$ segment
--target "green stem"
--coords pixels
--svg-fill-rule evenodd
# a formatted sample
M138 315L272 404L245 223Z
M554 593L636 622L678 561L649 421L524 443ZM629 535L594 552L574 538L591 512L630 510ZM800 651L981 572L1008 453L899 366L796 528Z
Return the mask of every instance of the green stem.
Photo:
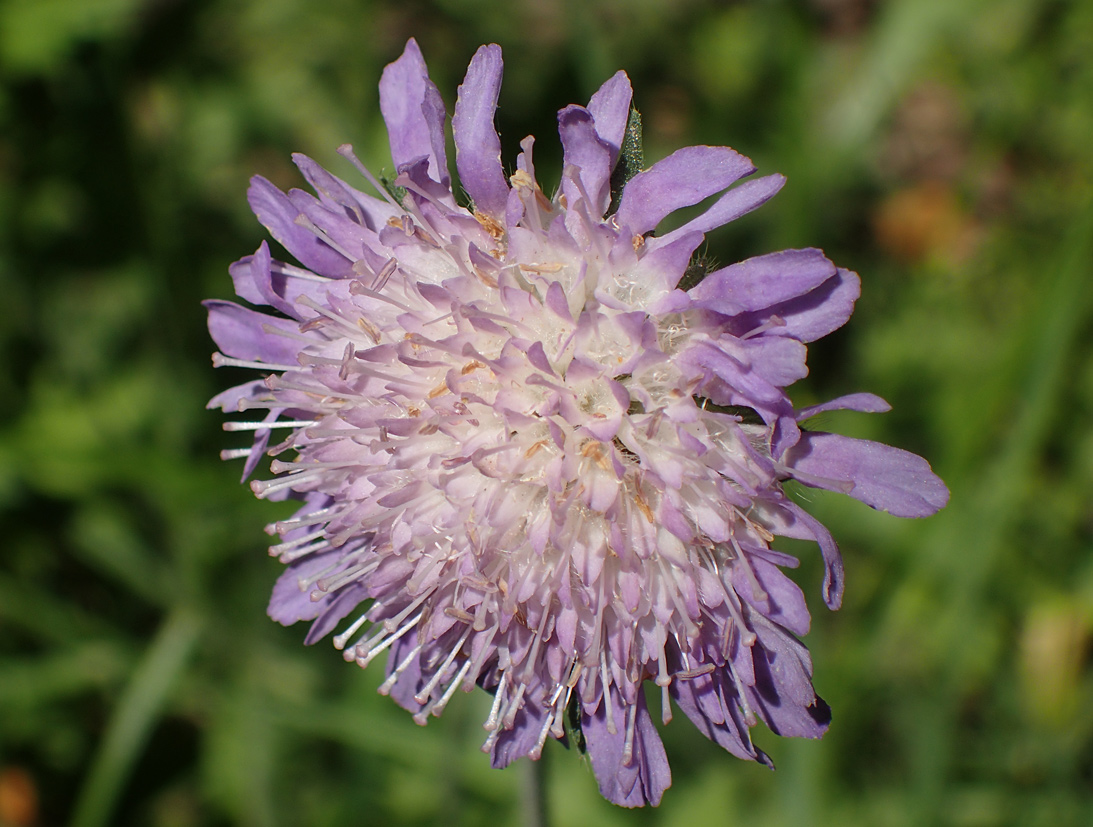
M116 802L134 763L144 748L154 724L159 717L168 695L175 685L198 638L202 624L199 617L190 610L176 608L163 623L139 664L118 702L79 795L71 823L72 827L99 827L108 823Z
M548 827L549 821L547 816L546 795L546 749L538 760L533 761L529 759L522 761L521 797L522 809L520 823L528 827Z

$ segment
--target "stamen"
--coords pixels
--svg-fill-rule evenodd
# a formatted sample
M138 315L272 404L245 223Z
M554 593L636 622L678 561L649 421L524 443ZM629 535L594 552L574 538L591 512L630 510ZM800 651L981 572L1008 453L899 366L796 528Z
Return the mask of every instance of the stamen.
M755 714L749 702L745 688L741 680L732 666L731 662L727 662L725 667L731 676L735 685L738 702L744 714L745 723L750 727L756 725L757 719Z
M617 733L613 713L613 708L609 678L606 660L606 652L601 649L600 666L603 702L605 706L605 716L607 731L613 735Z
M693 637L697 632L697 628L687 609L679 592L672 570L662 556L658 561L666 591L676 610L678 617L683 621L688 638Z
M271 261L271 270L278 274L309 281L323 283L327 283L333 280L328 277L317 274L312 271L284 262Z
M320 315L301 323L301 327L309 330L312 329L324 319L331 321L338 325L349 338L355 339L361 331L360 327L353 322L315 301L305 294L298 299L297 303L314 311ZM350 293L353 294L353 286L360 282L351 282L350 287ZM313 338L307 340L314 344Z
M510 673L507 670L502 673L501 678L495 691L494 698L489 715L483 726L485 730L496 731L499 721L499 712L502 702L509 680Z
M365 613L359 616L347 629L333 638L333 645L339 651L343 650L349 639L355 635L358 630L367 620L367 614Z
M734 537L730 537L730 542L736 553L736 558L743 570L751 588L753 598L758 601L764 602L768 600L768 595L765 589L761 585L747 556Z
M440 716L457 689L461 686L471 666L471 662L468 659L463 665L438 702L437 702L430 708L429 713L434 716Z
M265 371L289 371L298 369L300 365L282 365L278 364L252 360L245 360L229 357L219 352L215 352L212 356L212 363L214 368L227 367L235 367L260 370Z
M291 474L283 478L271 480L255 480L250 483L251 489L259 499L263 499L282 490L290 489L304 482L323 476L323 469L316 469L312 471L302 471Z
M324 401L331 398L329 394L329 388L323 387L308 386L301 381L292 381L285 379L284 375L271 374L265 381L266 386L271 390L295 390L313 397L318 401ZM307 379L311 377L297 373L295 375L296 379ZM275 406L284 408L283 401ZM305 359L306 354L301 354L301 360Z
M277 533L282 535L287 531L304 526L328 522L333 519L333 515L340 515L346 511L346 507L326 507L297 517L269 524L265 528L266 533L270 535Z
M376 647L369 646L362 651L361 645L356 646L352 658L363 668L367 666L372 660L418 624L424 614L420 611L414 618L406 623L385 639ZM385 629L382 634L387 634Z
M381 291L390 277L397 269L398 263L395 258L391 257L377 273L373 282L371 289L375 291Z
M395 616L382 621L384 628L389 631L394 631L410 613L414 611L432 595L433 591L426 591ZM373 606L374 610L380 607Z
M355 552L348 552L338 556L336 559L328 560L326 566L320 570L312 572L307 577L301 576L297 578L297 583L301 592L305 592L312 588L313 585L322 578L330 575L343 565L352 557L357 553ZM310 598L314 601L321 599L322 595L317 596L313 590ZM327 544L329 550L334 547ZM298 554L297 557L302 556Z
M381 196L396 209L401 210L402 206L396 202L387 189L380 184L371 173L356 156L350 144L343 144L337 150L338 154L350 161Z
M295 219L294 223L313 233L319 239L341 255L350 262L358 260L361 255L350 252L346 249L329 235L327 231L317 225L310 217L303 213L299 213Z
M537 737L537 741L535 747L527 753L532 760L537 760L541 757L542 751L545 741L553 723L553 715L548 715L545 720Z
M513 727L516 715L522 706L523 698L528 685L521 683L507 707L502 719L502 727L507 730Z
M321 593L329 593L334 592L351 582L360 580L370 574L379 566L380 560L376 559L367 562L351 566L331 579L323 578L318 580L316 584Z
M787 323L782 317L775 314L770 316L768 320L762 324L739 337L742 341L761 334L773 328L785 327Z
M367 287L361 281L353 281L349 286L349 291L351 295L358 295L363 296L381 301L396 307L406 312L414 313L414 309L388 295Z
M569 703L572 693L572 688L567 688L564 699L561 703L556 703L551 730L551 734L555 737L560 739L565 735L564 721L564 715Z
M278 409L283 410L285 406L283 400L269 399L259 400L242 398L239 402L236 408L236 412L245 412L253 410L269 410Z
M711 663L705 663L697 667L677 672L675 675L676 679L687 680L691 680L713 672L716 667Z
M631 766L633 758L633 752L636 721L636 705L632 705L627 708L626 722L626 732L623 753L621 762L623 766Z
M270 556L276 556L279 561L286 564L310 555L329 549L331 546L329 540L325 538L314 543L297 548L291 551L284 552L275 555L271 549Z
M297 460L293 461L275 460L271 463L271 471L276 474L312 469L319 469L334 470L359 466L360 462L356 460L322 462Z
M566 681L566 685L569 690L573 689L579 681L580 677L586 670L578 661L574 661L571 668L570 673Z
M410 387L414 386L423 387L428 386L423 382L418 380L411 376L402 376L377 370L367 366L359 361L354 361L351 367L353 373L377 379L391 383L398 383ZM344 366L343 360L317 356L310 354L301 354L301 362L306 365L329 366ZM291 387L281 383L277 383L277 387ZM310 389L301 388L295 389L308 391Z
M410 652L398 665L392 673L381 685L378 690L379 694L387 696L399 678L408 667L414 658L417 657L423 647L423 644L417 644Z
M276 335L306 343L314 344L314 339L295 331L289 330L266 323L263 323L262 328L263 332L269 335Z
M316 420L276 420L271 422L245 421L227 421L223 423L223 430L231 432L269 430L277 428L304 428L316 424Z

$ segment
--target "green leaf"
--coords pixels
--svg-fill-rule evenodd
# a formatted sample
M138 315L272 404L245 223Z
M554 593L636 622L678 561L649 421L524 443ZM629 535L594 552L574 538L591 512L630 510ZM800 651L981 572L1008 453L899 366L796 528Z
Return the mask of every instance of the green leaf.
M612 214L617 211L624 187L632 178L644 169L642 121L639 111L632 107L630 111L618 160L611 176L611 186L612 200L607 214Z
M134 765L147 742L171 691L182 674L200 634L202 624L200 616L186 608L177 608L167 618L152 641L118 702L79 795L72 823L73 827L99 827L109 823L116 802Z

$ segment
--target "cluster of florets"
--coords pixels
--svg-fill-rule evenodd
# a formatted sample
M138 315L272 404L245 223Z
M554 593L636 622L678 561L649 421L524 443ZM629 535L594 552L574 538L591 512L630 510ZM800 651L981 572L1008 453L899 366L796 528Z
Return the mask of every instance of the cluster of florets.
M785 494L784 480L838 490L900 516L924 516L943 506L948 492L920 457L875 443L801 429L799 422L824 409L886 410L882 399L862 393L795 411L784 388L806 375L806 344L844 324L859 293L859 279L814 249L781 251L697 275L688 269L707 232L761 205L784 185L778 174L737 184L755 170L749 159L726 147L687 147L627 179L618 169L631 123L631 84L620 71L583 106L568 106L558 114L565 168L552 198L538 184L529 136L507 177L493 120L503 66L497 45L479 49L460 88L453 123L459 181L472 206L460 206L447 171L444 107L414 41L384 73L379 87L397 178L381 186L344 146L341 151L376 189L366 195L300 155L295 161L319 197L254 179L249 195L255 214L302 267L274 260L265 244L231 268L238 295L274 315L220 301L208 302L217 363L253 367L268 375L223 393L210 403L227 411L263 410L261 421L228 423L230 429L255 431L253 446L226 454L246 458L245 477L268 451L274 478L251 484L258 497L303 499L299 513L270 527L282 539L271 551L289 566L274 589L269 614L283 624L312 619L309 643L348 623L334 639L347 658L363 666L386 652L387 678L381 688L422 722L442 711L457 690L479 686L493 694L485 745L496 766L539 755L548 737L580 739L605 796L622 805L656 804L671 780L667 760L642 691L647 679L659 686L663 722L675 703L708 736L738 757L769 762L748 735L757 720L781 735L819 737L829 722L829 709L813 690L809 653L798 640L811 621L801 591L781 570L798 562L770 547L775 535L815 540L825 560L824 599L834 609L841 600L843 567L829 532ZM722 193L701 215L660 236L654 231L668 214ZM270 449L270 432L288 428L288 438Z

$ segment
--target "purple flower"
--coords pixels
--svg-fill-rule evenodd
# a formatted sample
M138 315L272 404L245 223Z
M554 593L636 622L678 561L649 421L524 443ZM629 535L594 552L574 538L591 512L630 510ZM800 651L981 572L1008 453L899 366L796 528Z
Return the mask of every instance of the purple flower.
M573 737L585 745L603 795L626 807L658 802L671 780L668 762L643 694L647 679L660 688L662 721L671 718L671 699L710 738L738 757L770 763L748 734L759 719L781 736L820 737L831 711L813 690L811 660L800 641L811 621L800 589L781 572L798 561L769 547L776 535L817 541L825 562L824 600L837 609L844 585L839 551L829 532L784 492L784 480L842 492L901 517L925 517L945 505L949 492L921 457L880 444L802 429L799 422L825 409L888 410L878 396L856 394L795 411L784 388L806 375L806 344L843 325L859 293L859 278L813 249L779 251L696 276L689 266L706 233L763 204L785 183L777 174L739 183L756 169L729 147L685 147L626 181L612 177L627 140L632 88L620 71L583 106L568 106L558 114L565 168L552 198L537 183L530 136L507 176L493 119L501 82L502 56L496 44L478 49L459 92L453 122L459 185L472 204L462 207L448 174L443 103L413 39L379 84L397 178L381 186L346 146L341 149L375 191L367 195L298 154L294 160L318 196L254 179L248 195L255 214L300 265L276 261L265 244L230 269L238 295L267 313L222 301L207 301L216 364L251 366L266 376L218 395L209 405L265 415L227 428L255 432L254 445L225 455L245 458L244 478L270 453L274 479L250 483L259 498L303 500L297 515L268 528L281 539L270 551L288 566L273 590L269 614L283 624L312 620L308 644L344 625L334 644L361 667L385 653L387 679L381 687L421 723L442 711L456 691L480 686L494 695L485 745L497 767L540 754L546 739ZM719 194L707 210L671 232L654 232L670 213ZM270 434L279 428L289 436L269 449Z

